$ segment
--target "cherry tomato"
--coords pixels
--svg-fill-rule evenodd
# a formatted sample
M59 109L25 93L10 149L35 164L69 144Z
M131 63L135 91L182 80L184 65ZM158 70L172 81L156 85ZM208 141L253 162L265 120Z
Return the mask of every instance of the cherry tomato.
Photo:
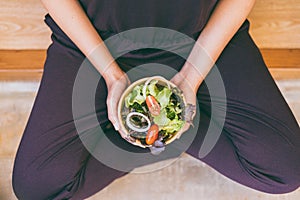
M148 145L150 145L154 143L157 139L159 134L157 133L159 133L159 129L158 125L154 124L149 128L149 129L146 136L146 140L145 140Z
M146 103L149 110L152 115L157 116L160 114L160 106L157 101L153 96L149 95L146 98Z

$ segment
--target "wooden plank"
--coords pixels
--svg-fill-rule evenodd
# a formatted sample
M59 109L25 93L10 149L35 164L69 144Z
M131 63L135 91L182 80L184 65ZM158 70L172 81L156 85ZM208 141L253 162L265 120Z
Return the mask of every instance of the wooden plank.
M269 70L272 76L275 80L287 80L296 79L300 80L300 68L269 68Z
M0 80L29 80L33 79L36 80L40 79L41 75L43 71L43 65L45 61L46 57L46 50L0 50ZM261 51L265 61L271 72L277 79L296 78L300 79L300 49L262 49Z
M38 69L42 69L44 62L46 58L46 50L0 50L0 70L22 70L26 69L29 70ZM280 67L289 68L300 68L300 49L261 49L262 54L266 63L268 67L273 68L282 68Z
M0 81L14 81L18 80L23 81L40 81L43 71L43 67L46 57L46 50L0 50Z
M43 21L46 11L39 0L0 0L0 49L46 49L50 43L50 31ZM300 0L287 0L283 1L275 0L257 0L254 8L249 17L251 22L250 31L255 41L260 48L300 48Z
M265 61L266 65L271 68L275 68L277 67L282 68L280 67L289 68L300 68L300 49L261 49L261 52Z
M249 19L251 23L250 28L250 32L258 46L261 48L300 48L300 0L286 0L282 1L276 0L257 0L253 10L250 14Z
M40 81L42 76L43 70L41 69L39 70L12 70L8 71L0 70L0 81L31 81Z
M42 69L44 61L45 61L46 57L46 50L0 50L0 70L29 70Z
M17 71L17 70L6 71L0 70L0 81L40 81L42 76L43 70L41 69L39 70L26 70L20 71L22 70ZM298 68L269 68L269 70L272 76L275 80L281 80L300 79L300 69Z
M41 4L40 0L0 0L0 49L45 49L50 43L50 31L43 21L46 11Z

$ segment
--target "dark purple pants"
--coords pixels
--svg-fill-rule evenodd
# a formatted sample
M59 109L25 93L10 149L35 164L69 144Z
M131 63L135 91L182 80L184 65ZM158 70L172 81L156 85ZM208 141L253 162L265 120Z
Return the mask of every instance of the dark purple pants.
M284 193L292 191L298 188L300 184L300 133L298 124L269 73L263 61L260 53L248 33L248 24L246 23L230 42L218 60L217 65L225 84L228 106L223 131L217 143L209 154L201 160L209 165L224 175L242 184L258 190L270 193ZM72 92L74 81L80 65L85 58L76 48L65 44L63 38L53 35L53 44L49 47L41 83L31 114L19 147L15 162L13 176L13 185L15 193L19 199L26 200L59 199L82 199L96 193L117 178L127 173L108 167L94 158L86 149L79 138L74 123L72 112ZM196 137L186 152L197 158L199 150L211 119L210 96L205 83L199 87L198 96L201 119ZM101 79L95 96L97 116L100 123L108 129L110 139L117 145L123 148L138 151L138 147L134 147L122 139L111 127L107 126L108 122L105 102L107 93L105 82ZM185 61L171 54L155 61L179 68ZM124 70L128 67L141 64L145 61L120 59L119 64ZM87 122L90 139L98 138L96 129L94 124L88 124L88 113L86 113ZM91 76L99 76L96 71Z

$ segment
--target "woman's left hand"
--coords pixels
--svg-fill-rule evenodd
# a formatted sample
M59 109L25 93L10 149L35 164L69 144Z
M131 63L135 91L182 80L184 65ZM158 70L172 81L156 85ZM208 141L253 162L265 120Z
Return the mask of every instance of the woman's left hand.
M198 89L198 85L200 84L194 84L192 83L187 75L181 71L180 71L171 79L171 83L172 82L182 91L185 98L187 104L185 112L186 123L187 122L181 131L181 134L187 131L192 123L193 121L193 117L195 116L196 112L196 94Z

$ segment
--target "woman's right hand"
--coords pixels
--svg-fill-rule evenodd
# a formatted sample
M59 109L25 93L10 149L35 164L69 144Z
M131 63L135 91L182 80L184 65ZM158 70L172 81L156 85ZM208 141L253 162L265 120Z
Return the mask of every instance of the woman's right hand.
M125 131L121 129L120 123L121 123L118 119L118 104L121 96L130 83L130 81L126 73L122 71L119 67L115 68L117 67L110 66L104 75L104 79L105 79L108 91L107 99L106 102L107 106L108 118L114 126L115 130L119 131L119 132L123 138L126 136L124 132Z

